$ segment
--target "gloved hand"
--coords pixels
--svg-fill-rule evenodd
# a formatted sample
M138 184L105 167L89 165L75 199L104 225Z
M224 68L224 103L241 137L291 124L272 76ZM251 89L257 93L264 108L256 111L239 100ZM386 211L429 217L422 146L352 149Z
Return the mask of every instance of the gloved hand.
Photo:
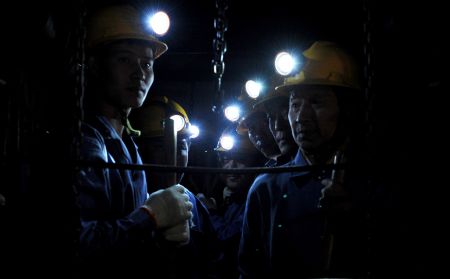
M185 221L177 225L171 227L163 231L162 230L162 234L167 241L175 242L179 245L185 245L189 243L190 237L190 232L189 221Z
M207 198L203 193L199 193L198 192L197 197L208 210L215 210L217 209L217 205L215 199L211 197L212 198Z
M223 192L223 200L226 202L229 198L230 200L232 193L233 195L233 191L228 187L224 187Z
M143 207L148 210L155 220L157 228L162 229L177 225L193 217L191 210L193 206L189 199L188 195L185 192L186 189L181 185L177 184L163 190L159 190L152 193L146 201Z

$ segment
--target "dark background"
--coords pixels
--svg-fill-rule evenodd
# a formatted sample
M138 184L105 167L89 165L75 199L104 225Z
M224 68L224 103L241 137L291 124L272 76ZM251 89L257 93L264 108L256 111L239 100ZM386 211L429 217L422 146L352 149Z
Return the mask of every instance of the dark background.
M231 0L226 15L229 24L225 36L229 48L224 57L225 65L223 84L226 100L237 97L245 80L258 76L269 79L274 72L273 60L276 53L283 49L303 50L316 40L336 41L351 50L360 63L367 66L368 57L364 50L370 50L370 65L368 73L372 79L365 93L369 111L368 136L369 165L374 181L387 181L392 193L393 214L398 218L391 231L402 240L399 264L405 265L405 274L427 275L437 271L441 265L436 255L443 249L442 210L446 172L437 162L445 159L446 107L444 88L444 63L448 58L444 53L443 39L447 34L448 19L442 3L433 0L415 4L408 1L366 1L360 0L338 1L243 1ZM71 183L70 159L75 154L79 111L76 92L76 58L82 1L3 1L0 10L0 68L1 178L0 191L8 197L8 206L1 209L2 224L11 230L2 230L1 244L8 248L4 250L10 260L23 263L38 273L51 274L56 262L68 266L73 245L72 230L77 218ZM212 41L215 33L213 22L217 12L213 0L171 1L128 1L138 5L155 4L166 10L171 18L171 28L163 39L169 46L168 52L155 62L155 81L150 94L166 95L178 101L187 111L192 122L200 124L201 136L192 144L191 165L208 165L215 160L212 149L216 144L221 131L227 123L223 116L211 110L217 96L211 62L214 56ZM103 1L84 1L88 8L99 5ZM53 256L42 258L44 252Z

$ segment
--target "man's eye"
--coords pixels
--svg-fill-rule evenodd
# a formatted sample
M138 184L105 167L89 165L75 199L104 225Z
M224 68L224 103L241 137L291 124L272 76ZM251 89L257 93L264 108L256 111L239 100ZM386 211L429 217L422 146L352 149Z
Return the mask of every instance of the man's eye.
M144 63L144 68L148 70L152 69L152 64L150 63Z

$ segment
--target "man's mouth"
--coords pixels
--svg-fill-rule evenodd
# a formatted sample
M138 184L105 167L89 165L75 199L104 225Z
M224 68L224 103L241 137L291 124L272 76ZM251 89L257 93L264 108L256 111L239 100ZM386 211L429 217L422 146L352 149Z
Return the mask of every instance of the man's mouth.
M233 181L235 181L239 179L239 176L235 175L228 175L227 178Z
M140 87L128 87L126 88L127 90L132 96L137 97L143 97L145 93L144 94L144 90Z

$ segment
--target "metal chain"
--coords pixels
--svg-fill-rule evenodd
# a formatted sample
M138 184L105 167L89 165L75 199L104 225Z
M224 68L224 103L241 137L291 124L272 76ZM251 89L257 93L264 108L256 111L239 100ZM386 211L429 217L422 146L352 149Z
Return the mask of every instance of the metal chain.
M222 77L224 73L225 67L224 59L224 55L227 50L227 44L225 38L225 33L228 28L228 22L226 16L226 12L228 8L228 0L215 0L215 4L217 11L217 15L214 20L215 36L213 40L213 45L214 57L212 63L213 72L216 78L216 84L215 88L217 93L216 101L212 109L215 113L221 110L224 98L224 92L222 89Z
M84 44L86 35L85 24L86 12L84 9L80 14L78 25L78 33L75 57L76 69L75 84L76 82L75 91L75 116L74 114L75 131L74 144L75 148L74 153L76 159L79 159L80 154L81 134L81 124L84 118L83 111L83 101L85 90L85 53Z
M373 57L374 53L373 42L372 30L373 26L372 17L370 6L370 0L364 0L363 3L364 21L363 25L364 37L363 49L364 59L364 82L365 80L364 89L364 94L367 108L365 118L367 125L367 132L366 139L369 146L369 151L372 150L370 140L373 133L373 110L374 100L373 89L372 91L374 73L373 68ZM370 153L367 155L372 156Z
M73 135L73 157L76 161L80 159L80 152L82 136L81 127L84 118L83 107L83 100L85 92L85 50L86 28L86 22L87 12L84 4L82 1L80 8L76 37L75 63L76 67L75 80L75 88L74 92L75 96L75 106ZM79 219L79 202L78 191L76 183L77 179L77 174L79 170L79 166L76 166L73 171L72 193L74 194L74 208L73 223L75 228L73 237L74 247L74 257L78 256L77 250L78 251L80 228Z
M364 92L366 107L367 108L365 118L366 125L367 125L366 129L367 158L370 162L373 158L373 151L374 149L372 135L373 137L373 113L374 97L372 88L374 75L373 60L374 52L372 32L373 26L373 22L370 3L370 0L363 0L363 12L364 20L363 24L364 38L363 46L364 62ZM372 237L373 222L371 212L367 210L366 215L367 237L368 245L367 254L370 259L373 252L372 247L373 244ZM371 266L369 264L366 277L371 278L372 274ZM373 192L370 188L372 183L369 178L367 182L367 188L369 192ZM372 193L367 193L371 196Z

